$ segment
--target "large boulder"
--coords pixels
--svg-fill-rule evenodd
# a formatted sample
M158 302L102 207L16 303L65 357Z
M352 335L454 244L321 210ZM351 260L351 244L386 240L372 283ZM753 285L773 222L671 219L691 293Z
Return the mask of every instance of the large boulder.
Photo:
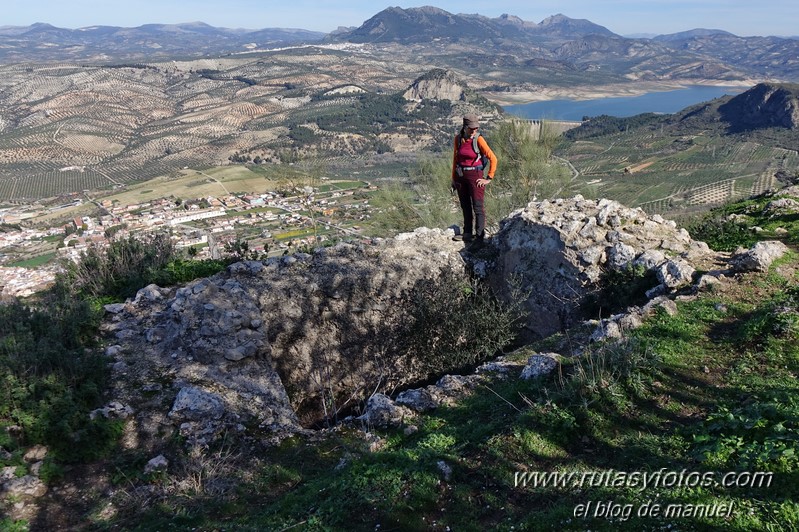
M672 287L689 281L692 271L690 261L712 253L704 243L693 241L684 229L678 229L676 224L657 215L649 216L640 209L631 209L609 199L590 200L577 196L573 198L533 202L502 221L500 230L491 240L498 253L495 269L488 276L491 287L506 301L524 295L527 315L522 336L523 340L539 339L568 327L581 320L580 306L589 292L597 287L605 270L625 267L629 264L642 265L648 269L655 269L666 263L664 280ZM666 262L669 257L682 257L670 265Z
M742 272L756 271L761 272L767 272L773 261L783 256L788 249L784 243L777 241L762 241L755 244L747 250L738 250L730 260L730 265L733 271Z
M258 262L237 262L213 277L198 280L170 292L152 286L111 315L105 327L117 348L108 351L120 376L114 398L132 406L142 433L155 433L165 424L180 425L182 432L196 426L201 428L204 442L208 435L249 423L277 433L296 431L363 399L380 383L393 387L427 378L424 365L410 357L396 358L396 347L407 307L420 284L458 287L469 278L462 256L463 244L452 241L453 231L421 229L386 240L349 244ZM171 411L152 412L163 404L173 404ZM134 380L141 384L135 389L125 384Z
M270 259L264 262L239 262L213 277L197 280L175 290L148 286L133 299L111 309L104 325L113 345L105 351L117 376L113 401L127 407L139 441L161 438L170 424L199 446L226 432L255 427L274 434L290 434L357 405L373 394L417 383L430 377L424 349L413 349L407 324L418 319L419 305L450 290L457 294L473 275L484 279L501 299L522 298L527 315L521 339L543 337L581 319L579 309L583 297L597 286L604 270L638 264L652 270L675 260L687 267L676 272L681 281L690 279L689 261L709 250L671 222L608 200L595 201L579 198L531 203L504 220L499 231L480 252L471 253L452 238L453 230L421 229L392 238L341 244L312 253ZM468 392L473 382L449 377L423 394L402 396L412 409L425 410Z

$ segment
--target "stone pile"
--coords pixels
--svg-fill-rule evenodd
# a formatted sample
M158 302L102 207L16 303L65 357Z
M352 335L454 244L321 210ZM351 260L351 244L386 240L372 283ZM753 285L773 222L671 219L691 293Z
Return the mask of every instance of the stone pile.
M526 208L513 213L501 223L501 229L492 240L499 256L496 266L487 279L496 292L507 300L521 296L526 297L525 306L528 316L523 335L524 340L538 339L567 328L582 320L580 306L587 294L598 286L605 270L622 268L630 264L643 266L647 270L655 270L663 293L691 283L696 264L716 261L721 259L702 242L693 241L685 229L678 229L676 224L657 215L649 216L643 210L627 208L615 201L604 199L596 201L578 197L530 203Z

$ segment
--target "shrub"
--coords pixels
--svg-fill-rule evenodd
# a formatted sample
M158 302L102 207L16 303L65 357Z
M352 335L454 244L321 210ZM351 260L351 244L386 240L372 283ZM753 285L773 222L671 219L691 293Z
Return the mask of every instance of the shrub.
M448 370L461 368L483 361L511 343L517 334L522 315L521 307L516 303L508 305L500 303L479 283L447 282L446 276L440 280L426 279L420 281L406 293L403 306L398 317L398 331L395 335L397 356L420 368L422 373L432 375ZM520 296L512 301L524 301ZM457 278L453 272L451 279Z
M56 460L74 462L101 457L112 449L121 431L121 423L103 419L89 420L89 412L101 405L107 377L106 361L96 345L97 327L102 314L102 302L131 295L150 282L168 285L214 274L228 265L225 261L189 261L173 258L174 250L168 235L159 233L142 240L131 238L113 242L107 250L90 249L78 264L71 264L52 288L29 305L16 301L0 306L0 395L0 426L18 425L22 428L21 444L43 443L52 449Z
M229 261L217 259L197 260L187 260L178 258L173 260L162 269L156 272L150 281L161 286L168 286L178 284L187 283L195 279L209 277L223 270L229 263Z
M782 396L767 401L757 402L734 408L721 407L708 417L694 436L694 454L710 467L725 467L749 470L784 472L794 472L799 464L799 454L796 450L799 445L799 404L795 398L790 396Z
M659 366L662 359L652 348L634 338L620 343L602 345L578 357L573 358L565 373L566 377L559 381L556 394L565 404L585 405L603 397L607 398L614 395L612 390L617 387L642 389L644 374Z
M569 173L563 166L551 163L550 156L557 137L544 129L539 139L534 139L530 128L523 123L507 121L501 123L494 129L486 133L487 140L499 159L497 178L487 189L485 202L486 206L487 226L494 226L514 210L526 206L534 197L551 197L557 194L568 181ZM457 198L451 194L452 137L447 143L448 149L440 159L424 159L411 173L407 182L392 184L382 189L373 198L372 203L377 209L373 218L378 234L389 234L411 230L419 226L444 227L463 221Z
M159 270L163 269L174 257L175 251L169 235L165 233L157 233L141 238L132 237L113 241L107 249L93 248L82 254L79 262L66 264L66 273L59 278L58 282L68 287L71 291L89 296L111 296L123 299L132 295L139 289L149 283Z
M730 252L741 246L749 247L759 240L747 225L730 220L724 214L712 213L686 228L695 240L705 241L712 250Z
M792 286L777 294L770 300L761 305L751 316L743 326L740 331L742 339L760 342L770 336L794 339L799 333L799 286Z
M446 227L457 222L460 218L457 200L451 193L450 160L442 159L423 159L411 173L410 179L406 182L395 182L381 188L379 192L372 197L371 203L375 210L370 230L377 235L388 235L411 231L418 227Z
M93 345L94 333L99 316L87 301L73 298L66 292L55 290L47 294L39 309L16 302L0 307L0 379L4 383L0 388L0 425L16 425L22 428L21 444L43 443L52 449L56 458L66 461L75 461L90 457L97 457L107 451L116 439L116 431L104 420L90 421L88 412L100 405L107 375L106 365L102 355Z

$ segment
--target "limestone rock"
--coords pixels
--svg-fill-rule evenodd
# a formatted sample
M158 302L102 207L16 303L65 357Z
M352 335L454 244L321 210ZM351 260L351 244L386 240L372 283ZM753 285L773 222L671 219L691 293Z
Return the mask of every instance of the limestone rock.
M509 360L509 356L500 356L500 357L482 364L476 369L476 373L481 374L489 373L498 378L504 379L509 378L511 374L518 375L525 364Z
M799 201L789 198L779 198L769 202L765 207L763 211L763 215L780 215L796 213L799 209Z
M151 284L143 288L138 291L133 302L137 303L143 300L150 302L154 302L163 298L163 289L154 284Z
M359 419L364 420L369 426L386 427L392 427L399 426L405 418L409 417L412 413L408 409L398 405L389 397L380 393L371 396L367 402L366 411Z
M699 279L696 284L697 290L708 290L721 284L721 280L716 276L709 274L703 274Z
M45 459L48 453L48 447L41 445L35 445L27 450L22 459L26 462L35 462L40 461Z
M691 265L684 261L679 260L669 260L665 263L660 265L657 270L657 275L659 282L668 288L675 288L690 284L695 270Z
M730 259L730 265L733 271L742 272L754 271L767 272L773 261L783 256L788 249L786 245L778 241L761 241L753 245L749 250L739 251Z
M114 344L116 345L111 345L105 348L105 355L109 357L115 357L122 353L123 349L122 346L118 345Z
M608 255L608 262L610 266L617 269L621 269L631 263L636 257L636 251L633 247L623 243L619 242L609 248Z
M432 396L426 389L411 389L401 392L396 399L396 403L408 407L417 412L423 412L435 409L437 405Z
M649 316L655 313L659 309L663 309L668 315L673 316L678 314L678 309L676 303L667 297L659 296L649 301L642 309L642 314L645 316Z
M0 469L0 483L16 478L16 472L17 466L7 466Z
M521 372L520 379L527 380L547 375L556 369L560 363L560 355L556 353L540 353L529 357L526 365Z
M169 461L162 455L158 455L148 461L144 468L144 473L149 474L158 471L163 471L167 469L169 465Z
M118 401L113 401L104 407L90 412L90 419L95 420L99 415L107 419L126 419L134 414L134 410L128 405L126 405Z
M169 417L178 420L190 420L195 421L207 419L217 419L221 418L225 410L222 398L215 394L195 387L187 386L180 390L169 413Z
M104 305L104 310L111 314L118 314L122 312L125 308L125 303L114 303L112 304L108 304Z
M647 270L653 269L657 267L661 264L666 261L666 256L660 251L654 249L650 249L644 251L636 257L633 263L636 266L642 266Z
M666 261L666 255L687 254L693 250L693 259L698 259L702 248L696 245L687 232L659 216L647 216L641 209L631 209L611 200L589 200L577 195L573 198L533 202L513 213L501 222L500 230L491 240L497 252L496 268L486 277L494 291L507 301L514 299L514 283L532 289L523 305L528 317L522 332L522 341L540 339L580 321L580 304L589 292L598 285L604 269L622 266L631 262L651 270ZM670 288L690 281L693 266L682 257L666 268L664 278ZM595 251L600 244L608 251L599 254Z
M622 338L622 330L618 322L611 319L606 320L602 320L590 337L590 341L597 342L612 340L617 340Z
M5 496L10 496L25 500L25 499L38 498L44 496L47 492L47 486L38 478L32 475L27 475L6 481L2 486Z
M407 100L422 100L427 99L442 100L446 99L455 102L465 99L465 85L456 77L454 73L440 69L435 69L415 80L402 96Z

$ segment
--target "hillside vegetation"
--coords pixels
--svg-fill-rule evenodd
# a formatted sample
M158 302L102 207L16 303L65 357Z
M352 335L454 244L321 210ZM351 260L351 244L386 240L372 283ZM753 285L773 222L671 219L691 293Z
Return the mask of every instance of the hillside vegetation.
M330 171L366 172L375 160L393 162L390 154L440 150L454 123L466 109L479 110L486 118L499 114L496 107L469 89L456 101L443 98L415 102L405 100L402 95L426 67L344 53L333 49L299 48L243 57L145 64L101 65L6 65L0 67L0 196L6 201L21 203L92 191L124 189L129 184L159 177L174 177L183 169L203 170L215 166L247 163L275 173L286 173L277 163L292 164L305 159L323 159Z
M660 312L619 342L590 344L584 325L521 348L504 358L510 377L487 380L459 400L408 420L398 429L384 429L356 420L282 442L265 453L232 432L201 454L180 457L178 440L171 467L143 472L149 456L145 449L116 448L122 427L119 421L89 420L86 412L101 405L104 375L92 331L92 301L99 297L132 293L116 283L94 289L89 271L68 284L79 292L52 292L49 305L30 310L21 305L3 307L3 382L11 383L2 413L3 437L3 466L25 476L34 465L22 457L37 442L51 447L38 475L52 490L25 518L0 520L4 527L21 530L70 528L239 529L372 530L376 527L407 529L637 530L669 527L684 530L789 530L798 524L799 411L797 404L799 309L796 256L793 251L765 273L734 278L708 291L678 299L675 312ZM788 203L777 211L756 198L710 215L726 223L706 225L703 237L717 247L730 235L729 221L740 221L748 238L795 234L796 217ZM566 358L551 376L524 381L515 376L529 355L540 352L582 352L582 357ZM637 285L620 278L608 297L618 300ZM153 277L164 265L153 263L148 275L164 284L187 276ZM140 271L118 275L144 285ZM641 480L643 474L655 475L645 487ZM98 268L112 265L98 256Z
M565 134L566 141L555 151L574 165L579 174L572 182L570 190L596 197L611 197L629 205L640 206L648 212L676 214L704 210L712 206L758 194L780 186L779 179L790 181L799 171L799 110L797 85L774 85L762 84L736 97L725 97L691 107L673 115L644 114L628 118L603 116L591 118L586 124Z

